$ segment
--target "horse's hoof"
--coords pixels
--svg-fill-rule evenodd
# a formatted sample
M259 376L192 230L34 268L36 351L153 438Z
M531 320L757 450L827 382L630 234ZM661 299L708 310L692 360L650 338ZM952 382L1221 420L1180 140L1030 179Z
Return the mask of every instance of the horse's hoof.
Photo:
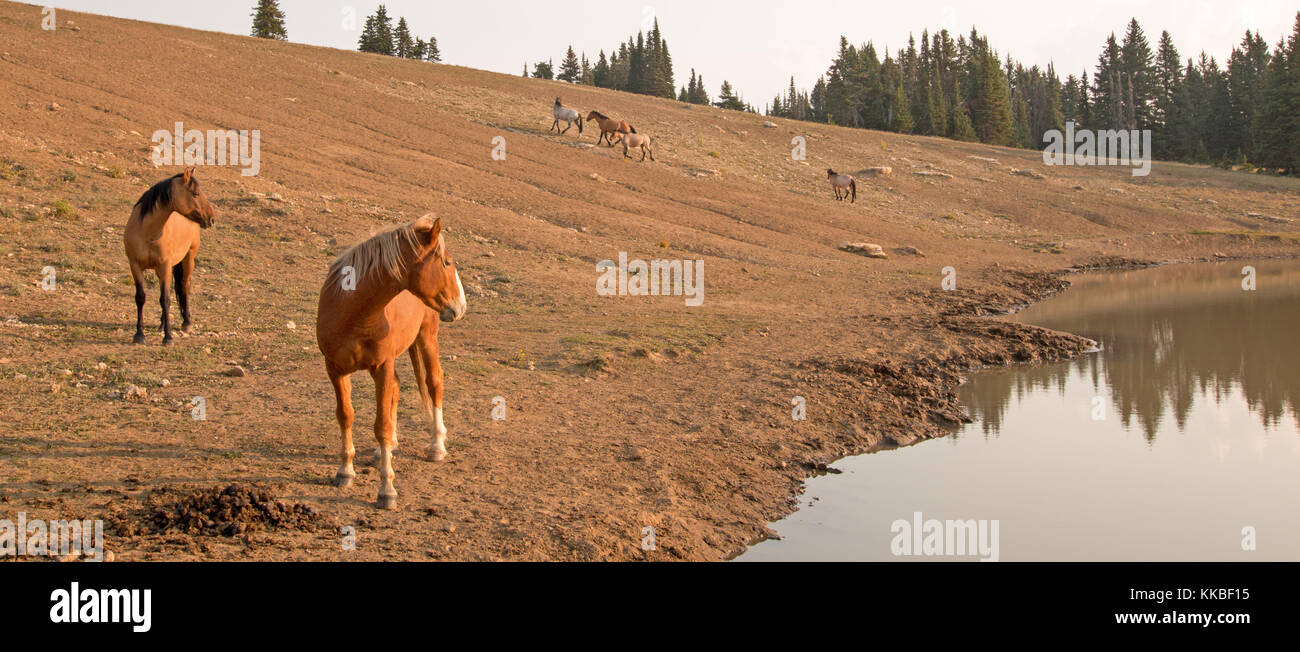
M445 449L441 449L434 447L430 447L426 452L426 456L430 461L437 462L445 461L448 455L447 451Z
M193 327L191 322L187 322L182 325L180 330L184 334L188 335L192 333Z
M348 476L339 474L334 477L333 482L333 486L340 488L347 488L351 486L355 476Z
M162 341L162 346L170 346L174 345L174 340L171 335L167 335Z
M132 339L132 343L137 345L145 343L145 337L143 333L137 332Z
M377 497L376 506L377 508L385 510L395 510L397 506L397 496L387 496L381 495Z

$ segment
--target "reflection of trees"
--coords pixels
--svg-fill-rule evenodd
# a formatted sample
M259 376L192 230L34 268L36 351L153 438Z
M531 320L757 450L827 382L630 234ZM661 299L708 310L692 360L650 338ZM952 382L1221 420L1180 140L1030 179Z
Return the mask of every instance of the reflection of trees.
M1300 362L1296 355L1296 326L1300 321L1300 271L1259 266L1257 292L1242 292L1238 272L1227 266L1172 268L1122 275L1119 280L1089 279L1048 303L1024 314L1023 321L1082 335L1103 342L1107 351L1067 364L1031 367L983 383L977 376L964 394L970 412L983 423L985 435L998 432L1012 396L1021 399L1028 391L1062 390L1073 373L1090 380L1100 395L1108 385L1114 410L1127 428L1135 425L1152 441L1164 420L1171 416L1181 431L1197 399L1220 403L1237 388L1265 427L1275 427L1289 414L1300 428L1297 400L1300 395Z

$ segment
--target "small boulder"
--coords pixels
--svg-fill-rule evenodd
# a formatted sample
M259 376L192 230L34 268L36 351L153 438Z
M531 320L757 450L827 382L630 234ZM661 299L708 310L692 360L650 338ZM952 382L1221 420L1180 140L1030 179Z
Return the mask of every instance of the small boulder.
M880 245L860 242L858 243L845 243L840 245L839 249L847 252L865 256L869 258L883 259L887 259L888 256Z

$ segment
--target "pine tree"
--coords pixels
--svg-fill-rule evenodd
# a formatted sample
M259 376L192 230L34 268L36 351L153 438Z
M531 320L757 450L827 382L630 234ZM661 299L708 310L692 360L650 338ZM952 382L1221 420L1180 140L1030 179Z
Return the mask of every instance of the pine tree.
M278 4L278 0L259 0L257 5L252 15L253 20L252 25L251 36L276 40L287 41L287 31L285 27L285 16Z
M400 58L414 58L415 52L415 44L410 33L407 23L404 17L400 17L395 31L393 36L394 46L394 55Z
M1261 166L1290 174L1300 173L1300 12L1298 12L1292 35L1286 40L1278 43L1270 59L1261 92L1260 107L1255 119L1253 134L1257 159Z
M582 71L580 63L572 47L573 46L569 46L564 59L563 59L557 79L572 83L577 83L581 78Z
M969 46L970 51L967 66L970 121L981 142L998 145L1011 145L1014 140L1014 124L1009 85L996 54L989 47L986 40L972 30Z
M596 64L593 69L593 85L602 88L611 88L611 80L610 65L603 50L601 50Z
M1261 99L1261 93L1269 61L1267 44L1258 33L1247 31L1239 48L1234 48L1227 65L1227 83L1231 112L1228 121L1230 131L1228 149L1236 161L1242 163L1253 159L1253 141L1251 130Z
M1152 102L1156 95L1158 82L1154 59L1149 43L1136 19L1131 19L1120 49L1120 72L1127 77L1129 88L1125 108L1133 124L1128 128L1145 129L1153 129L1155 125Z
M384 5L379 5L375 14L367 18L359 43L359 51L392 56L395 52L395 47L391 20Z
M438 63L442 62L442 57L438 45L436 37L431 36L425 47L424 52L423 59L430 62Z
M713 105L719 108L742 111L749 110L747 106L740 97L736 95L731 85L728 81L724 80L722 84L718 100Z
M554 78L553 63L552 59L545 62L539 62L535 64L532 76L533 78L550 80Z

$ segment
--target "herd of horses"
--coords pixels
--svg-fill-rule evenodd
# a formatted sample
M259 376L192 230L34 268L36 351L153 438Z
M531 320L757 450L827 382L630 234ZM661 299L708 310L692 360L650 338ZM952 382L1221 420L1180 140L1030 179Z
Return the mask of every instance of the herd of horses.
M585 118L585 121L594 121L601 131L596 145L606 142L611 149L618 143L623 143L623 157L630 159L629 149L640 149L642 153L640 161L644 161L648 154L651 161L655 161L649 135L637 133L636 129L625 121L614 120L595 110L591 110ZM554 104L553 113L555 120L551 129L563 135L576 123L580 136L583 132L584 118L580 112L562 105L561 98L557 97ZM567 122L563 131L558 128L561 121ZM616 143L613 138L615 134L619 135Z
M375 460L381 485L376 503L383 510L396 508L392 454L397 445L396 416L398 389L394 362L405 352L411 359L424 412L431 422L431 441L426 457L441 462L447 455L442 405L444 377L438 356L438 324L460 320L466 312L466 295L444 237L442 219L426 215L410 223L387 228L342 252L330 267L319 295L316 329L317 342L336 398L336 417L343 442L334 484L345 488L355 480L351 374L368 370L376 386ZM193 325L189 303L192 275L203 229L213 226L217 213L204 194L191 167L153 185L135 203L124 232L124 245L134 283L137 318L133 343L144 344L145 273L152 270L159 280L163 345L173 345L169 299L174 287L182 318L181 332L189 333ZM601 131L597 144L624 145L623 157L637 147L654 162L650 136L638 133L628 122L614 120L592 109L585 118L578 111L564 107L556 97L552 129L562 135L576 124L581 135L584 121L596 123ZM837 200L856 200L856 183L852 176L826 171Z

